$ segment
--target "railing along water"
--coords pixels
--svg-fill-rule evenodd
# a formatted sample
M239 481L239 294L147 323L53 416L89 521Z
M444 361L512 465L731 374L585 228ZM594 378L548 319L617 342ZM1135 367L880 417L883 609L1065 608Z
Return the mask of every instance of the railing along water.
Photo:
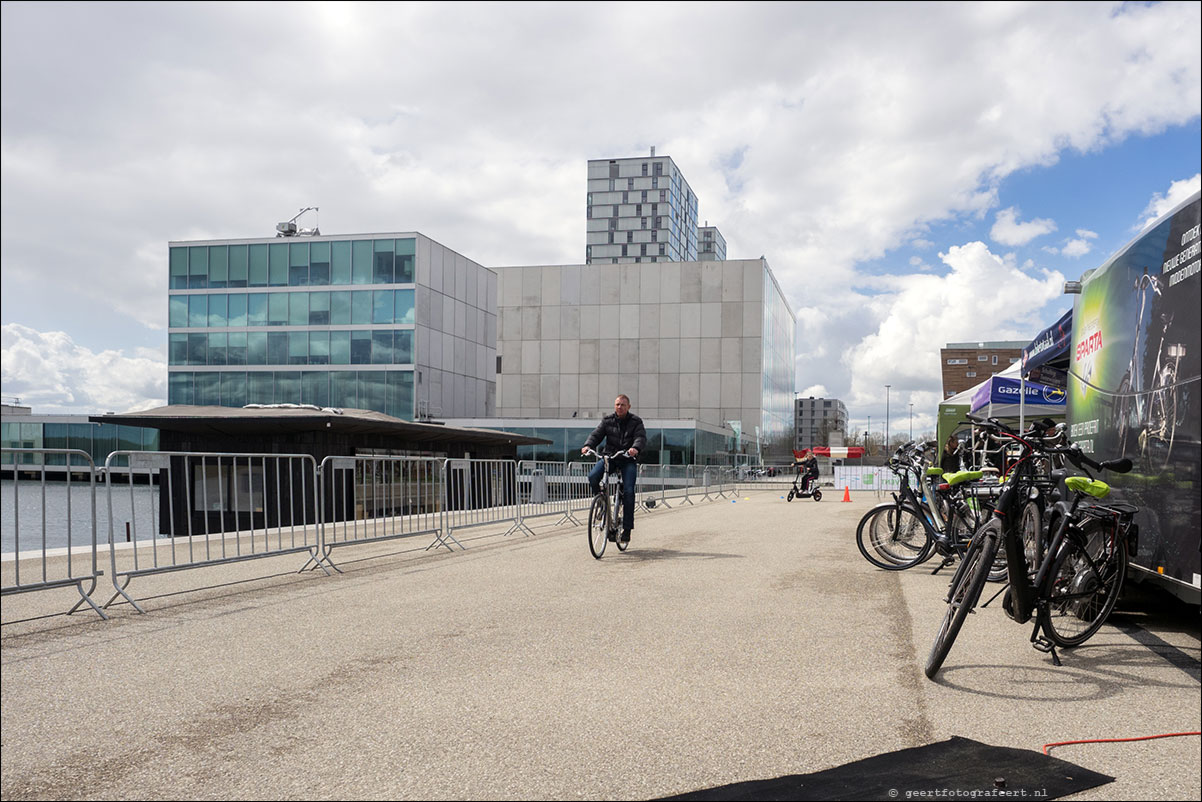
M383 456L360 456L349 457L325 457L318 469L322 554L328 559L333 549L347 545L434 533L436 537L444 525L445 475L442 459L425 457Z
M324 563L328 562L321 552L317 510L317 474L315 460L310 455L121 451L110 454L105 466L109 519L110 573L115 592L104 607L123 597L140 612L145 612L125 589L135 577L301 552L310 554L301 571L314 563L328 574ZM125 506L121 487L113 483L112 465L128 462L130 486L128 514L132 537L130 543L118 544L113 530L114 512ZM139 475L159 486L158 501L148 512L133 503L132 485ZM151 539L138 537L149 531Z
M12 534L13 552L11 560L5 554L0 596L75 585L81 598L66 613L71 614L85 602L103 618L108 617L90 597L102 572L98 566L96 499L96 472L94 463L89 453L74 449L5 449L0 456L0 462L6 470L12 465L12 519L0 521L0 538L7 544L8 534ZM59 495L65 496L65 515L60 523L65 526L65 545L58 545L63 535L52 533L50 516L62 514L49 508L46 496L56 488L61 488ZM74 489L83 487L84 516L77 513ZM25 485L20 477L22 473L37 475L36 484ZM47 480L48 467L56 478L48 491ZM78 474L84 474L82 479L73 478ZM86 523L77 520L86 516Z

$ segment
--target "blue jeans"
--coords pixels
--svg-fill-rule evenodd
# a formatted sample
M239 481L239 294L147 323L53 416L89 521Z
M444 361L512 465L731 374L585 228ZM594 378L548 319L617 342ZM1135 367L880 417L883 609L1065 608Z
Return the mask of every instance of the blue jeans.
M638 470L637 462L628 458L620 460L620 464L616 466L621 472L622 483L623 515L622 525L624 530L632 530L634 521L635 497L635 486ZM589 485L594 495L600 492L600 485L604 472L604 462L599 460L588 476Z

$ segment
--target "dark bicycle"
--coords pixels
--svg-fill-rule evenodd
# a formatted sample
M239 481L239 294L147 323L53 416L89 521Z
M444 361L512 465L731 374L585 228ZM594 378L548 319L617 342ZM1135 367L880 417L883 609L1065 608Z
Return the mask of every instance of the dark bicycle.
M1003 543L1007 560L1009 583L1002 603L1007 615L1020 624L1035 620L1030 640L1035 649L1050 653L1055 665L1061 664L1055 648L1078 646L1098 631L1113 610L1127 572L1127 557L1139 532L1133 520L1138 508L1124 504L1083 503L1087 498L1103 499L1111 492L1108 485L1090 476L1090 471L1130 472L1132 464L1128 458L1097 462L1074 446L1048 446L1039 441L1052 427L1050 421L1038 423L1021 436L996 419L986 420L969 415L972 422L1019 444L1022 450L990 519L974 533L964 558L951 581L946 599L948 606L924 668L928 678L933 678L943 663L967 615L975 609L994 558ZM1064 478L1064 493L1072 494L1032 576L1028 563L1029 552L1022 533L1024 506L1039 480L1034 467L1038 456L1059 455L1087 475Z
M978 527L991 504L991 491L974 483L983 476L980 471L963 471L945 475L939 467L926 467L924 460L927 445L915 441L899 446L888 466L899 478L899 490L892 501L876 505L863 516L857 528L856 541L861 554L872 564L886 570L904 570L922 564L938 553L943 559L932 574L950 565L963 555L973 531ZM991 581L1001 581L1006 575L1004 557L999 557L990 576Z
M624 552L629 547L629 541L622 538L620 534L623 512L623 498L620 466L628 457L603 455L591 448L586 453L604 461L604 472L600 491L594 498L589 510L588 527L589 549L595 559L601 558L609 541L614 541L619 550Z

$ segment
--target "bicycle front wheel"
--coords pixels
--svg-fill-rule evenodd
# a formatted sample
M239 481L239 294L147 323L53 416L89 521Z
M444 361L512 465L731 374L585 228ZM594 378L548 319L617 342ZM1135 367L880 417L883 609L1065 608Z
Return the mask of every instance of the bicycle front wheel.
M856 543L863 557L874 565L887 570L904 570L920 563L930 556L932 541L916 515L909 509L888 503L869 511L861 520L857 528Z
M987 524L970 542L961 565L952 580L948 598L948 606L926 663L925 675L932 680L945 660L967 616L975 607L986 582L999 545L1000 525L994 520Z
M589 547L593 557L597 559L601 558L607 545L608 525L608 508L606 496L598 493L594 498L589 510L588 533Z
M1079 646L1093 636L1106 621L1114 608L1127 572L1127 553L1122 537L1109 542L1108 533L1095 532L1085 546L1075 542L1066 542L1057 557L1045 586L1046 602L1041 611L1044 631L1053 642L1062 647ZM1088 548L1100 538L1107 541L1102 547Z

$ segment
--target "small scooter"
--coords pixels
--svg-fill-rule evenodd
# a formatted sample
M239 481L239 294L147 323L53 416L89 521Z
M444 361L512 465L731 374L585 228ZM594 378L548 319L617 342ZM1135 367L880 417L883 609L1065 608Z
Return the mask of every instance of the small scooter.
M794 480L792 489L788 492L787 501L790 502L795 498L813 498L816 502L821 501L822 495L821 490L818 485L818 477L811 477L811 481L807 487L804 476L805 467L799 464L797 467L797 473Z

